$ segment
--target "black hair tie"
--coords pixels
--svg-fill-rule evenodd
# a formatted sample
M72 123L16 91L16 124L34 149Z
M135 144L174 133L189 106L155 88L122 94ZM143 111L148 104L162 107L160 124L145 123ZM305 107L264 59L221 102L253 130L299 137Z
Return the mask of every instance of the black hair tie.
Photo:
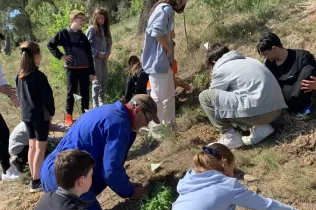
M21 50L22 54L24 52L31 54L28 48L26 47L22 47Z

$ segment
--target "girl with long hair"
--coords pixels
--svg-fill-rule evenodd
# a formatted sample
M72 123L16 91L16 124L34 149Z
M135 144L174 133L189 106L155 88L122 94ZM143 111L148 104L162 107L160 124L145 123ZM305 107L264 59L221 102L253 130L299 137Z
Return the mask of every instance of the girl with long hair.
M40 71L38 67L42 58L39 46L36 42L23 42L20 47L21 53L22 55L20 65L20 70L16 78L18 96L20 104L21 114L22 121L25 123L29 139L28 161L31 174L30 192L37 192L42 190L42 185L40 179L40 169L44 159L51 120L55 113L55 109L53 93L46 76L43 72Z
M96 8L93 14L91 25L89 27L87 33L87 37L90 43L92 50L93 57L95 69L95 77L92 83L92 93L93 107L102 106L105 102L105 95L106 85L108 77L108 59L111 53L112 44L112 40L110 31L110 27L109 14L107 9L103 8Z

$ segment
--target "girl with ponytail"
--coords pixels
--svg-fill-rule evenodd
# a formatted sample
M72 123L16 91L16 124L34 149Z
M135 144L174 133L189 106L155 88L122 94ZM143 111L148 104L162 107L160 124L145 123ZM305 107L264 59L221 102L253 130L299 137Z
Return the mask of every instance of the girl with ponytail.
M236 206L240 206L248 209L265 210L294 210L294 208L269 198L265 198L248 189L240 183L234 177L235 157L228 147L219 143L214 143L202 148L202 151L195 155L193 159L193 168L188 171L183 179L180 180L178 184L177 189L179 196L173 205L172 210L186 210L190 209L199 210L235 210Z
M29 139L28 161L31 174L30 192L37 192L42 190L42 187L39 176L40 172L40 168L44 159L51 118L55 115L55 108L53 94L52 90L44 73L40 71L38 67L42 58L39 46L36 42L23 42L20 47L21 53L20 71L19 72L16 80L17 84L17 89L21 112L21 117L26 126Z

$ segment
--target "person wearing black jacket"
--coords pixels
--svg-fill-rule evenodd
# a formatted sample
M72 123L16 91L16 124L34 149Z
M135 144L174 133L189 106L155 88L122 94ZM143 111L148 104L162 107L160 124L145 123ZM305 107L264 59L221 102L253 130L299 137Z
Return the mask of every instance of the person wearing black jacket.
M316 62L314 56L309 52L305 50L301 50L289 49L283 48L282 44L279 37L275 34L270 32L266 32L262 37L259 42L257 46L258 53L266 58L265 64L268 69L272 72L278 81L281 87L284 98L289 108L288 109L289 113L295 114L297 118L301 118L309 115L312 111L312 92L310 91L306 92L302 86L302 81L309 80L312 76L316 76Z
M140 61L138 57L136 56L131 56L128 62L129 66L129 70L130 69L126 84L125 89L124 97L126 101L130 101L134 94L146 94L147 92L147 84L149 79L149 75L142 69Z
M88 206L92 204L92 201L85 201L80 198L81 195L89 191L92 181L93 169L95 165L95 161L91 155L87 151L73 149L69 149L58 153L57 157L54 162L55 168L56 184L58 185L58 189L56 191L47 193L40 201L36 209L34 210L85 210Z
M48 136L51 118L55 115L55 107L54 103L53 92L44 73L43 73L38 69L41 59L41 55L39 45L34 42L23 42L20 47L22 55L20 69L16 80L18 97L20 105L22 121L25 123L29 139L28 161L31 174L30 192L37 192L42 190L42 186L40 180L40 168L44 159Z
M67 95L66 110L67 114L65 120L65 125L70 127L73 123L73 116L72 118L74 103L75 99L73 94L77 93L78 85L78 81L80 88L80 93L82 97L81 102L81 109L82 113L85 113L85 110L89 110L89 74L90 76L90 80L94 79L95 72L91 48L90 44L85 34L81 30L85 23L85 17L84 13L80 11L74 10L70 14L71 24L70 28L60 30L53 38L49 41L47 46L50 51L57 59L61 59L65 61L65 67L67 71ZM65 53L64 55L58 48L58 46L63 46Z

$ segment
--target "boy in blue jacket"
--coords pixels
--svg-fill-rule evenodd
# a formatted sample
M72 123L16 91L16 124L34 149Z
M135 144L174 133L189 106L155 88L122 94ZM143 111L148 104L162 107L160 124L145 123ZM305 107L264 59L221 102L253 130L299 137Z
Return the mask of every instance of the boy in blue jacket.
M93 172L92 184L90 190L80 197L84 200L89 201L93 200L92 204L87 208L90 210L101 210L101 207L96 198L104 189L108 186L117 194L121 197L126 198L139 199L147 191L139 184L130 182L125 170L124 165L128 152L134 142L136 135L136 131L143 127L148 125L149 121L153 120L155 123L159 123L157 115L157 106L151 97L145 94L135 95L127 104L122 104L119 100L115 103L102 106L92 110L80 117L70 129L53 152L45 159L41 169L41 179L44 191L49 192L57 190L54 172L54 161L59 152L69 149L75 149L84 150L91 154L96 163Z

